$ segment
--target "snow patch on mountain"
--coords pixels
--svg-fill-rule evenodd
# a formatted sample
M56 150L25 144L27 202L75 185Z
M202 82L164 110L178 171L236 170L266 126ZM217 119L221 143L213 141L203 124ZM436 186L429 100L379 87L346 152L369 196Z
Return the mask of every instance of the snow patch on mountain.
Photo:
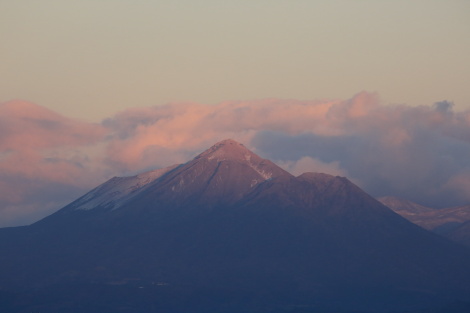
M250 167L256 171L260 176L264 178L264 180L268 180L271 179L273 174L270 172L265 171L257 167L255 164L249 163Z
M99 208L111 209L113 210L118 208L143 190L147 186L165 174L178 166L177 164L169 167L155 170L128 177L114 177L103 184L92 190L71 204L73 210L89 210Z
M262 160L250 151L244 145L239 143L234 140L230 139L226 139L217 143L209 149L199 155L198 158L205 158L210 161L215 159L218 162L220 162L228 160L241 162L247 164L260 175L263 179L252 183L252 187L262 181L270 179L273 177L273 173L265 170L261 169L259 165L256 161Z
M196 159L201 158L205 158L210 161L215 159L218 162L229 160L243 160L251 157L251 152L242 144L235 141L231 139L227 139L217 143L210 148L199 155Z

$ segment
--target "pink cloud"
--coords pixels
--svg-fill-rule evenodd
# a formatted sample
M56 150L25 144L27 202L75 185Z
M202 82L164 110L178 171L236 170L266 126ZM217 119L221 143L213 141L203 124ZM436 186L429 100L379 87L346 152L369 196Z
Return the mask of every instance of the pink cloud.
M339 162L335 161L329 163L325 162L306 156L301 158L296 161L291 161L279 162L278 165L293 174L297 176L307 172L329 173L330 175L347 177L348 175L347 171L341 168Z
M81 190L89 187L90 181L95 183L103 178L98 178L93 167L100 166L88 158L84 151L101 142L107 132L101 125L83 122L67 118L43 107L24 101L11 101L0 104L0 202L2 206L0 214L4 214L1 219L0 226L6 225L8 220L20 220L24 216L31 216L33 210L37 212L51 212L50 204L57 202L51 199L63 199L64 188L52 188L41 191L49 196L43 199L35 191L42 190L44 186L50 186L61 185L74 194L73 190ZM32 214L36 216L41 214Z
M191 154L219 140L226 138L233 138L249 145L251 139L257 132L266 130L281 131L291 134L298 134L306 131L332 135L341 132L327 116L332 107L339 101L309 101L266 99L253 101L235 101L225 102L215 105L207 105L195 103L173 104L148 108L134 108L118 113L115 117L104 122L114 135L108 146L108 155L109 161L123 169L136 170L137 164L148 166L158 161L158 155L152 160L145 157L152 151L160 151L161 158L166 160L172 159L176 162L181 162L188 159Z
M72 119L66 118L52 111L34 104L23 101L12 101L0 104L0 149L19 151L30 149L37 149L50 148L58 146L67 146L84 145L96 142L100 137L104 135L104 130L101 126L77 121Z

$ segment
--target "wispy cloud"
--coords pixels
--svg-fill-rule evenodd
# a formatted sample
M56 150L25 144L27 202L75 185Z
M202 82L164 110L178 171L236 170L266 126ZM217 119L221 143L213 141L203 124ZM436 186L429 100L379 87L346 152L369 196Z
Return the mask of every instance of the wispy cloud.
M33 104L22 102L11 102L0 105L0 200L3 225L29 221L53 210L109 176L127 174L186 161L218 140L232 138L240 141L263 157L269 158L296 174L306 171L319 171L348 177L375 196L391 194L407 198L430 206L444 206L470 202L470 111L454 112L452 102L442 101L429 106L412 107L404 105L394 106L383 105L376 94L362 92L347 100L311 101L269 99L249 101L231 101L213 105L194 103L176 103L160 106L127 109L103 121L101 125L72 120Z
M31 222L55 210L73 197L77 196L89 187L91 183L96 183L101 180L94 169L102 166L90 157L93 147L102 141L106 131L101 125L82 122L67 118L38 105L22 101L11 101L0 105L0 226Z

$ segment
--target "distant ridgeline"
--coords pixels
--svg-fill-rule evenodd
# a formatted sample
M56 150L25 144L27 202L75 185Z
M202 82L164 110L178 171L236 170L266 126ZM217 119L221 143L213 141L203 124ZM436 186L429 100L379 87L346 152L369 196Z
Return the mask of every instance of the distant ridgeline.
M446 237L459 243L466 245L470 247L470 205L460 206L441 209L434 209L417 204L410 201L393 197L383 197L378 199L381 202L390 208L394 211L410 221L424 228Z

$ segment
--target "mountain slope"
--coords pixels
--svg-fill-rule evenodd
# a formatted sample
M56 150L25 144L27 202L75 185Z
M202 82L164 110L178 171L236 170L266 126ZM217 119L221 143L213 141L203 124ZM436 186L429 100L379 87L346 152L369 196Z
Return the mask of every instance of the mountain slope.
M169 167L155 170L129 177L114 177L108 181L97 187L70 204L64 211L73 210L81 210L100 209L98 208L109 210L117 209L132 198L136 196L149 184L162 176L177 167L179 165L174 165Z
M378 198L379 201L396 212L403 216L405 215L410 217L419 214L434 212L437 209L426 207L408 200L390 196Z
M377 199L381 202L408 220L424 228L439 234L446 236L455 230L461 225L470 219L470 205L439 209L428 208L410 201L393 197L384 197Z
M9 290L22 298L43 297L29 305L9 305L15 309L24 311L38 308L49 311L71 311L71 307L88 303L87 312L119 311L132 312L301 312L364 310L386 311L447 305L452 302L470 300L470 251L412 224L377 201L345 178L316 173L307 173L294 177L271 162L261 158L233 140L224 140L185 164L159 172L139 185L140 179L128 178L117 195L111 181L56 213L31 226L0 231L0 249L7 252L0 255L0 290ZM106 297L100 300L89 291L97 289ZM95 202L97 207L84 206Z
M455 241L463 244L470 247L470 220L463 223L453 230L446 234L446 238L447 237Z

